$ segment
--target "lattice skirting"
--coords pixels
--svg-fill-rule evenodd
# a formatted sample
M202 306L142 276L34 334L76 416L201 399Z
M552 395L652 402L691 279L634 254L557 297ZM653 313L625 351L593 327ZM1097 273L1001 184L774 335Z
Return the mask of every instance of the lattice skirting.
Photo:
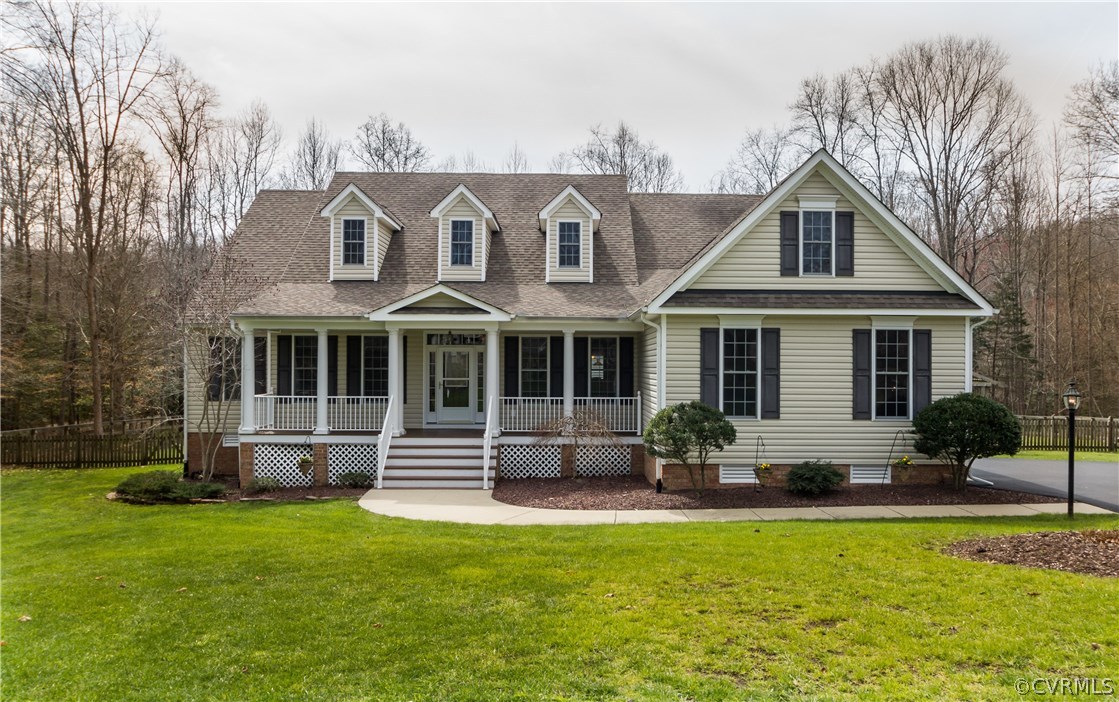
M578 446L576 454L576 475L592 477L607 476L622 476L631 474L631 448L627 446L616 447L612 446Z
M502 477L511 479L528 478L556 478L561 477L561 450L558 446L510 445L501 445L500 450L500 469Z
M253 455L253 477L267 477L276 479L284 487L308 487L313 485L313 471L308 469L306 475L299 469L298 460L300 456L313 456L313 449L311 445L303 444L254 444Z
M332 485L337 484L338 475L349 472L365 472L372 479L376 473L377 449L376 444L330 444L328 448L328 483Z

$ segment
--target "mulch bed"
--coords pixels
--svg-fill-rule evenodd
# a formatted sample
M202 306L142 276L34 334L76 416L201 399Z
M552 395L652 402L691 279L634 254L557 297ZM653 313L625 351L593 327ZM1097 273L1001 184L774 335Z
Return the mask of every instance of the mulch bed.
M753 487L709 489L700 497L695 491L665 492L658 494L643 476L622 477L498 480L493 492L494 499L512 505L550 509L619 510L798 507L906 505L1003 504L1057 502L1061 499L1018 492L968 486L963 492L954 491L950 486L928 485L864 485L840 488L828 495L812 498L795 495L780 487L762 487L756 492Z
M1029 533L974 539L954 543L944 550L948 554L969 560L1029 567L1053 569L1105 577L1119 577L1119 530L1084 530Z

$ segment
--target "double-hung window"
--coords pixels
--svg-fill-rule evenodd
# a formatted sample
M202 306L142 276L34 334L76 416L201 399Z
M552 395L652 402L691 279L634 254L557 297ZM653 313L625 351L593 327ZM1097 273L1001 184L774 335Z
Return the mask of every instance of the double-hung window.
M474 241L473 228L474 222L470 220L451 220L450 247L450 266L473 266L473 249Z
M210 368L209 399L214 401L221 400L236 400L240 398L241 340L234 337L209 337Z
M318 340L317 336L294 336L293 341L293 361L292 365L293 381L292 386L293 394L297 396L315 396L317 392L317 374Z
M801 220L801 273L807 275L832 275L834 271L834 211L802 210L800 214Z
M548 397L549 365L549 337L521 337L520 342L521 347L520 384L520 392L522 397L533 397L537 398Z
M362 219L343 219L342 260L343 265L353 265L364 266L366 257L366 221Z
M753 418L758 417L758 356L759 352L758 337L758 330L754 328L725 328L722 332L722 351L721 364L722 410L728 417Z
M909 418L910 392L910 366L911 330L907 329L875 329L874 378L875 417L881 419L905 419Z
M589 341L589 397L617 397L618 391L618 337L591 337Z
M363 336L362 379L362 394L366 396L379 397L385 397L389 395L388 384L388 336Z
M558 226L558 267L563 268L581 268L581 222L575 221L559 221Z

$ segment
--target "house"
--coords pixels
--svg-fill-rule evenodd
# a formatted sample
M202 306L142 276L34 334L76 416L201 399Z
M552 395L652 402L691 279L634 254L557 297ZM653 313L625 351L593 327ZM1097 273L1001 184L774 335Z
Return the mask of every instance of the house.
M208 394L226 392L239 407L217 431L225 432L219 467L242 478L270 476L290 485L332 481L345 470L376 472L378 486L485 486L502 477L547 477L573 470L592 475L640 472L671 487L687 483L681 469L645 457L639 432L659 408L696 398L722 409L737 428L738 442L713 459L719 486L750 482L758 460L779 468L812 459L830 460L853 482L890 481L889 459L911 452L911 418L936 398L971 390L973 328L995 313L990 304L826 152L818 151L766 196L628 193L622 176L534 174L337 173L325 191L261 191L229 245L267 284L233 311L229 341L239 348L242 388L187 371L188 454L198 451L200 416ZM622 439L623 450L541 444L532 431L542 424L577 411L596 413ZM299 455L313 455L315 468L306 474L297 467ZM908 479L933 479L935 472L917 470Z

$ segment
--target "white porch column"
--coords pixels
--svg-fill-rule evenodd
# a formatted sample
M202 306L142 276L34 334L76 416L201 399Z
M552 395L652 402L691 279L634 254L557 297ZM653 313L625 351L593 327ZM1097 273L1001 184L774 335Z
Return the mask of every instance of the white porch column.
M318 338L316 384L316 417L314 434L328 434L329 430L327 406L329 393L328 382L329 367L328 362L328 334L326 329L317 329Z
M486 404L486 415L498 410L499 402L499 342L498 338L499 334L496 328L486 330L485 400ZM500 420L495 434L500 435ZM493 407L489 406L492 401Z
M563 385L563 409L565 417L573 415L574 401L574 329L564 329L564 352Z
M389 341L388 350L388 386L393 405L391 424L392 436L398 436L402 433L403 425L403 402L402 365L401 340L399 328L388 328Z
M242 335L241 364L240 374L241 380L241 419L239 432L243 434L255 433L255 353L253 329L241 324Z

